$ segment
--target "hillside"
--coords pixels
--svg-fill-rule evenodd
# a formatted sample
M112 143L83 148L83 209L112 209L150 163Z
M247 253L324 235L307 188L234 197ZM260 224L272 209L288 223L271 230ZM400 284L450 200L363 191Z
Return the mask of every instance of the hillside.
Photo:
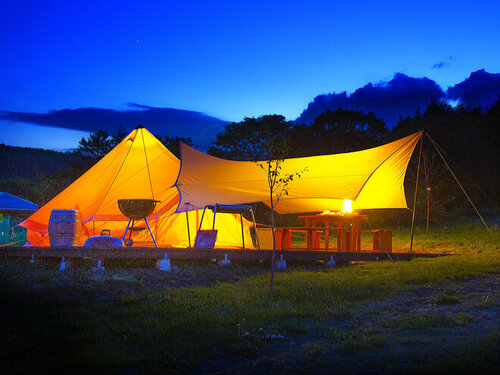
M15 177L21 177L31 179L35 179L38 177L48 177L56 173L61 173L74 165L74 164L82 161L81 157L70 153L66 153L49 150L11 146L0 144L0 160L1 170L0 179L7 179Z

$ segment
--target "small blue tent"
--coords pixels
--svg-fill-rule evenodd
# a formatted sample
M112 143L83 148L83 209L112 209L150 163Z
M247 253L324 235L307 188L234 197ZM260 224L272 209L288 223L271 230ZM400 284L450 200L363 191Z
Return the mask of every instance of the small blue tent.
M19 245L26 242L26 231L23 227L18 227L19 220L14 219L8 216L14 212L23 212L36 211L39 207L35 204L31 202L8 193L4 192L0 192L0 244L15 244Z
M13 195L5 192L0 192L0 210L5 211L36 211L39 207L35 204L31 202Z

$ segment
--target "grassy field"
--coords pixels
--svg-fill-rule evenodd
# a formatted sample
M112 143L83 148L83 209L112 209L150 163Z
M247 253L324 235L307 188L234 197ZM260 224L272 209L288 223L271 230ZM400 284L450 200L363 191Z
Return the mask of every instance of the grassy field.
M269 274L267 268L257 265L220 267L215 264L175 263L172 273L163 273L154 269L151 264L107 264L106 272L93 271L89 263L81 262L68 271L58 272L56 263L38 261L31 265L25 260L11 260L0 262L0 357L4 372L66 372L77 368L79 372L146 373L184 372L191 373L329 373L333 371L353 373L440 373L447 371L462 373L491 373L500 369L500 307L497 286L500 275L499 232L495 229L490 233L473 225L433 230L429 236L417 232L414 246L417 251L448 253L457 255L432 259L418 259L408 262L359 262L330 269L318 266L289 266L289 270L277 273L274 296L268 293ZM408 232L395 231L394 246L404 250L408 240Z

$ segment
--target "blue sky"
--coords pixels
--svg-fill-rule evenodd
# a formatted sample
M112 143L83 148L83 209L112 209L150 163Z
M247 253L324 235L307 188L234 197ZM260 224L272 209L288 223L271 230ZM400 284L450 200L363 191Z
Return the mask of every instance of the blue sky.
M128 109L127 102L149 106L197 111L226 121L240 121L243 117L277 113L295 120L318 94L353 92L368 83L389 82L397 72L412 77L428 77L444 89L464 81L472 72L483 69L491 73L500 73L500 6L498 1L484 1L474 4L469 1L348 1L127 1L2 1L0 8L0 111L42 113L53 110L87 107L119 110ZM50 139L42 139L49 129L3 119L0 123L0 143L47 147L72 147L85 131L52 129Z

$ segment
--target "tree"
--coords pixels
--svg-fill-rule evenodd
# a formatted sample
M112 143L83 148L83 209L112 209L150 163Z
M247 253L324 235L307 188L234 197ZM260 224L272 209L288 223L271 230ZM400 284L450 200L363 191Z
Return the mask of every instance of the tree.
M242 122L226 125L224 132L217 134L216 141L208 148L208 153L215 156L233 160L248 160L252 161L259 160L265 160L270 151L268 148L270 146L269 141L273 141L271 148L276 147L278 139L285 142L288 150L288 145L289 131L293 124L280 115L267 115L257 118L253 118L245 117Z
M121 142L127 135L127 134L124 128L123 127L119 127L116 134L111 136L111 149L113 148Z
M160 134L158 134L154 136L171 152L177 157L180 158L180 155L179 142L184 142L184 143L193 147L195 146L193 141L191 137L181 137L177 135L171 136L163 136Z
M114 141L106 131L101 129L96 132L90 133L88 138L83 137L79 142L78 148L76 151L76 153L89 158L95 163L108 153L113 147Z
M297 125L292 129L291 136L291 147L295 156L309 156L314 155L339 153L357 151L374 146L381 142L388 132L388 130L383 120L379 118L373 113L366 114L360 111L338 109L334 111L329 110L317 116L310 126L304 125Z
M423 113L418 112L411 116L400 120L390 134L392 140L409 134L416 131L424 130L436 143L466 190L473 198L475 204L480 206L482 211L498 209L499 184L496 169L499 159L498 136L498 111L500 100L487 109L468 105L460 105L453 107L445 102L432 102ZM440 173L432 189L432 198L435 203L439 202L440 211L454 212L458 215L469 215L473 212L466 198L450 173ZM442 161L438 160L432 168L443 167ZM410 192L412 180L408 178L407 185Z
M269 190L270 207L271 227L273 241L273 245L271 261L270 293L273 293L274 273L276 254L276 243L274 225L274 209L282 196L288 194L287 187L288 185L295 177L300 178L302 173L306 172L307 168L299 172L287 173L289 174L282 173L282 164L284 161L286 146L281 149L275 146L273 139L268 139L269 143L269 149L273 148L275 153L269 155L266 161L257 163L266 174ZM278 154L282 157L277 158ZM281 141L277 140L279 145Z
M270 292L273 293L275 259L276 255L276 250L274 226L274 210L281 197L288 194L287 186L295 178L299 178L304 171L298 171L291 173L282 173L282 165L284 158L288 156L291 122L286 121L282 115L266 115L258 118L246 118L241 122L227 125L224 132L217 135L217 139L209 149L209 153L215 156L236 160L247 160L254 161L266 173L269 190L270 212L270 218L273 241L273 248L271 262Z

